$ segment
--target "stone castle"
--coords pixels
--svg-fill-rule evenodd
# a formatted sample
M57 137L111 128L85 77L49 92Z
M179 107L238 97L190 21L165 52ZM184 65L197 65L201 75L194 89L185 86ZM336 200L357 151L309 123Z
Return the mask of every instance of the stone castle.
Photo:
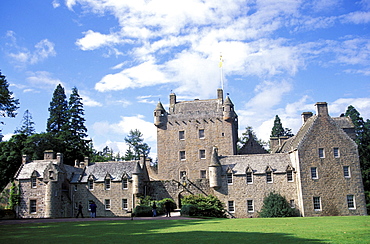
M302 216L357 215L366 215L366 206L354 130L351 119L347 117L329 117L327 104L323 102L316 103L316 114L307 111L302 114L303 125L295 136L274 138L270 140L271 154L263 149L251 136L241 149L237 152L238 128L238 117L229 96L224 97L222 89L217 89L217 99L187 101L177 102L175 93L170 94L170 103L167 111L159 101L154 111L154 124L157 129L157 142L158 164L157 171L149 166L150 162L143 157L136 161L90 163L87 157L84 162L75 162L74 167L63 163L63 155L59 153L54 158L54 152L46 151L43 160L30 161L24 155L22 164L15 177L21 191L21 199L18 209L18 216L22 218L41 218L72 217L77 214L78 203L82 201L84 214L88 215L89 203L93 201L98 205L97 216L130 216L131 211L139 202L141 196L151 196L155 201L171 197L181 208L181 199L188 194L214 195L224 203L228 217L244 218L257 216L262 207L264 197L271 192L278 192L287 199L292 208L296 208Z

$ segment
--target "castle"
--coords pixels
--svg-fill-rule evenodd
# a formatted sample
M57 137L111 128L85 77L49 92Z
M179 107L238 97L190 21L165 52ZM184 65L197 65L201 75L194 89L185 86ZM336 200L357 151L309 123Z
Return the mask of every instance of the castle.
M22 218L39 218L72 217L77 214L78 203L82 202L84 215L88 214L89 203L93 201L98 205L97 216L130 216L131 211L138 204L140 196L150 196L155 200L171 197L181 208L181 200L185 195L194 194L214 195L224 203L228 217L244 218L257 216L262 207L264 197L271 192L278 192L287 199L292 208L296 208L302 216L357 215L366 215L366 206L359 161L353 123L349 117L329 117L327 104L323 102L316 103L316 114L307 111L302 114L303 125L295 136L274 138L270 140L271 154L264 149L251 137L237 153L238 127L238 118L229 95L224 98L223 89L217 89L217 99L186 101L177 102L175 93L170 94L170 103L167 111L160 101L154 111L154 124L157 130L158 167L155 171L144 157L136 161L90 163L87 157L84 162L75 162L74 166L63 164L63 154L57 154L54 159L54 152L46 151L43 160L30 161L24 155L22 165L15 176L15 181L19 184L21 199L18 209L18 216Z

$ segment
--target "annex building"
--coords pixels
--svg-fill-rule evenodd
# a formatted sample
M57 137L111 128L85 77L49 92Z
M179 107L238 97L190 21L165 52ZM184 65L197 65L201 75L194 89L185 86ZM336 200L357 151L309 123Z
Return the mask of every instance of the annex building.
M366 207L357 147L355 141L354 125L349 117L331 117L328 112L327 102L316 103L316 114L307 111L302 114L302 126L295 136L274 138L270 140L271 154L264 149L251 137L241 149L237 152L238 128L238 117L229 96L224 97L222 89L217 89L217 98L207 100L177 101L175 93L170 94L170 103L167 111L160 101L154 111L154 124L157 129L157 143L158 165L157 169L150 168L150 162L144 157L136 161L90 163L87 157L84 162L75 162L74 167L63 163L63 155L58 153L55 158L54 152L46 152L43 160L30 161L24 155L22 165L15 176L21 192L21 199L17 215L22 218L39 218L72 217L76 215L78 203L82 201L84 214L88 216L88 207L91 200L97 204L97 216L130 216L130 212L139 203L139 197L149 195L155 200L171 197L180 208L182 196L193 194L210 194L218 197L224 204L228 217L244 218L257 216L262 207L264 197L273 191L279 193L287 199L291 206L299 211L301 216L366 215Z

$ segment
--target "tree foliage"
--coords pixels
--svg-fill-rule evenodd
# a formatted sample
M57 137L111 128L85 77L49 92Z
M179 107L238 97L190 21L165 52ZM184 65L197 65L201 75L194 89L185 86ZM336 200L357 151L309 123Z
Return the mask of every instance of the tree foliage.
M54 135L54 136L58 136L64 131L68 130L68 104L67 102L64 88L59 84L54 91L53 95L52 100L50 103L50 106L48 110L49 112L49 117L47 121L47 126L46 131Z
M283 128L281 121L278 115L275 116L274 125L272 129L270 137L277 137L284 136L288 136L290 137L294 135L291 131L291 129L287 128Z
M254 139L256 141L261 145L264 147L265 147L269 144L268 143L262 140L257 138L256 134L251 126L247 126L246 128L245 126L245 132L243 132L241 137L238 138L238 142L237 146L238 152L242 147L249 139L252 136Z
M21 123L22 125L21 127L16 129L14 132L16 134L24 134L28 136L30 136L34 134L35 132L34 124L35 124L32 119L32 116L28 109L24 113Z
M290 205L286 199L278 193L272 192L270 192L269 195L264 198L263 205L263 206L260 213L259 211L259 216L262 217L266 218L275 217L292 217L297 216L297 212L293 207L292 209Z
M367 210L370 214L370 121L368 118L366 121L361 117L359 112L351 105L347 109L345 115L346 116L350 117L355 127L356 138L355 141L358 147L359 156L363 182L364 186L365 193L367 205Z
M205 196L203 195L189 195L184 197L181 201L182 205L181 210L181 214L186 215L193 216L197 216L216 217L221 218L225 217L225 212L223 203L216 197L212 195Z
M125 156L125 160L136 160L140 159L140 156L143 155L146 157L149 155L150 149L149 145L148 144L144 142L143 135L138 129L134 129L136 130L130 130L129 134L125 137L125 141L129 147L129 148L126 152Z
M12 92L8 90L9 85L7 81L5 76L0 72L0 116L3 117L15 117L16 115L15 111L20 107L18 107L19 103L19 100L14 98ZM3 123L4 122L0 122L2 125Z

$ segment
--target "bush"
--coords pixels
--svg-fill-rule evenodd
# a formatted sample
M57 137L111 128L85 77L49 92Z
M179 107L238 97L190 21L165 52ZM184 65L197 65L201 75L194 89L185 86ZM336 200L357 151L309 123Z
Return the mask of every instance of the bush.
M195 216L216 217L221 218L225 217L225 214L224 207L221 201L216 197L211 195L207 196L199 195L188 195L190 196L185 196L182 200L183 205L181 211L183 215Z
M161 200L156 202L157 208L157 214L160 215L165 213L166 212L165 207L165 203L166 201L170 201L170 205L171 211L174 211L177 207L177 206L173 199L169 198L165 198Z
M291 217L298 216L298 213L296 209L292 208L286 199L278 193L272 192L270 192L269 195L264 198L263 205L263 206L260 213L259 211L259 216L262 217L266 218L271 217Z
M151 206L139 205L140 206L136 206L134 210L134 216L137 217L151 217L153 215L152 212L152 208Z

